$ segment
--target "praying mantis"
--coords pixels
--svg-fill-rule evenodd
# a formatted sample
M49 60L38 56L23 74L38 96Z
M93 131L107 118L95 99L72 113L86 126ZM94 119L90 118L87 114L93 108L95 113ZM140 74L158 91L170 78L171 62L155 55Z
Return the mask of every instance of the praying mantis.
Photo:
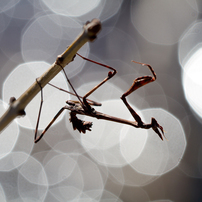
M40 116L42 108L43 102L43 89L40 83L36 78L36 81L41 89L41 101L35 131L34 141L35 143L39 142L44 135L54 122L60 115L64 110L70 110L70 119L69 119L72 124L74 130L78 130L81 133L86 133L86 130L91 131L92 126L92 122L86 121L81 120L77 118L77 114L84 115L99 119L125 124L132 126L136 128L148 129L152 128L157 135L163 140L163 135L165 138L163 127L157 122L155 118L151 117L151 123L147 124L143 122L141 118L130 105L127 100L126 97L139 88L143 86L156 80L156 74L153 69L149 64L138 62L132 60L132 62L148 67L152 74L152 76L144 76L136 78L131 86L120 98L123 102L133 117L135 121L132 121L112 116L103 113L95 110L92 106L101 106L101 103L96 102L87 98L102 85L114 76L118 72L114 68L109 66L92 60L82 56L77 52L76 55L87 61L91 62L106 68L110 70L106 78L102 80L99 84L94 87L82 97L82 96L78 95L76 91L67 76L67 75L62 66L61 67L68 82L72 89L74 93L72 93L53 85L49 82L48 84L54 87L71 94L77 97L76 101L71 100L67 100L65 106L61 108L40 135L38 135L38 127L40 120Z

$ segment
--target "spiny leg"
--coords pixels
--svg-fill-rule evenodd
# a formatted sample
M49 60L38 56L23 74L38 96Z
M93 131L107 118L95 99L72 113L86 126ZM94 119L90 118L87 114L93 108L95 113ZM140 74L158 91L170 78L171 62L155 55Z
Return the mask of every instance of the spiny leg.
M148 64L138 62L134 61L131 61L138 64L140 64L143 66L147 66L150 70L152 72L153 76L147 76L139 77L136 79L134 81L132 85L129 89L129 90L124 93L121 97L121 98L135 120L137 121L138 127L146 129L152 128L158 135L163 141L163 138L160 132L161 131L164 136L164 134L163 127L159 125L157 121L153 118L152 119L150 124L145 124L141 119L141 118L129 104L126 99L126 96L130 95L133 92L139 88L147 84L156 80L156 75L152 67ZM160 131L158 129L159 127Z
M35 133L34 140L36 140L38 131L38 124L39 126L41 112L43 103L43 92L41 84L39 83L37 79L36 80L36 81L38 84L41 90L41 100L39 109L37 121L35 129Z
M66 110L66 107L62 107L64 108L61 108L51 121L48 125L43 131L40 136L36 137L35 135L35 141L34 142L36 143L43 137L46 132L55 121L64 110L65 108Z
M35 132L34 142L36 143L42 138L45 133L50 127L58 117L63 111L65 108L66 107L61 108L59 111L48 125L41 134L41 135L37 137L38 129L38 127L40 119L41 112L43 103L43 92L41 84L39 83L37 79L36 78L36 82L37 82L41 89L41 101L39 111L36 125Z
M116 69L114 69L114 68L104 64L94 61L84 57L77 53L77 55L84 59L85 60L96 64L107 68L113 71L114 72L109 71L108 74L108 76L101 82L87 93L84 95L83 100L84 104L88 107L86 108L89 108L89 103L88 103L86 98L89 96L97 89L107 81L111 78L117 73Z

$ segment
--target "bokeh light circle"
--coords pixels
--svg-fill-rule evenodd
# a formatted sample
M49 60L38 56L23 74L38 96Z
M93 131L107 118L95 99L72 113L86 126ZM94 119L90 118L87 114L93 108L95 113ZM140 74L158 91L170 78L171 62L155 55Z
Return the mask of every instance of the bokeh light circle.
M127 163L126 159L132 160L136 159L143 149L147 138L147 130L139 130L135 128L130 129L131 126L126 126L122 124L105 121L100 120L99 123L93 125L93 130L96 135L94 134L85 135L81 137L81 141L82 145L93 158L101 164L108 166L119 166L117 167L123 166ZM103 108L102 106L102 111L110 115L128 120L132 120L130 115L126 107L121 100L110 100L102 102ZM138 144L138 147L133 147L129 144L135 143L134 142ZM91 121L95 121L86 117L85 120ZM137 113L141 116L140 112ZM134 108L136 111L138 110Z
M178 166L184 154L186 147L187 143L185 134L182 126L179 120L171 114L163 109L154 108L152 109L147 109L142 111L147 123L153 116L157 120L160 125L163 126L167 140L166 141L165 137L163 143L157 135L153 130L148 130L148 137L143 151L137 160L132 163L131 164L134 169L140 173L151 175L161 175L166 173Z
M24 31L22 36L21 47L23 58L26 62L35 61L45 61L49 63L53 63L57 58L58 54L62 54L65 50L72 42L76 36L80 34L82 25L75 20L69 17L56 15L57 14L50 14L52 15L47 15L39 17L30 24ZM69 79L70 78L75 75L82 70L83 65L85 64L84 60L78 60L78 56L73 62L69 63L65 69L68 74ZM89 47L88 43L82 47L78 52L86 58L89 52Z
M179 61L181 65L182 69L182 82L185 96L187 100L187 101L196 114L201 118L202 116L202 109L201 105L202 101L202 97L200 92L202 87L202 84L200 76L202 72L201 70L202 46L202 38L201 34L202 30L202 22L198 22L194 23L183 35L179 44L178 57L179 55Z
M43 62L30 62L21 64L14 69L7 78L4 83L3 88L3 101L8 102L11 96L18 98L23 93L35 82L38 77L42 75L50 66L50 64ZM68 94L60 91L56 89L49 85L47 85L43 90L43 96L44 100L39 127L39 129L44 129L48 124L54 116L64 104L66 99L68 99ZM27 116L15 120L22 126L28 128L35 128L37 120L41 98L40 92L28 105L25 110ZM59 73L53 80L52 79L50 83L68 90L66 80L62 73ZM55 123L61 120L62 116L60 116Z
M33 135L32 131L20 128L18 124L14 121L0 133L0 171L5 171L7 172L17 168L25 162L28 158L32 150L33 146ZM4 103L6 102L0 101L0 115L1 115L6 111L5 106L9 107Z
M84 22L89 21L89 19L98 18L102 21L104 21L108 19L113 17L116 13L117 14L122 4L123 0L113 0L109 1L103 0L102 1L98 0L90 0L84 1L80 0L72 1L68 0L64 2L65 1L52 1L44 0L42 1L49 10L54 13L58 15L70 17L73 17L79 19L79 21Z
M64 2L65 1L56 0L58 1L53 1L43 0L43 2L49 9L55 13L62 15L71 16L81 16L89 12L95 8L97 7L100 2L100 0L89 0L85 1L79 0L74 1L68 0Z
M131 20L134 26L143 37L150 42L160 44L166 45L170 45L176 43L179 39L182 32L196 19L198 14L196 10L189 6L187 2L183 0L172 0L163 2L160 0L146 1L148 0L140 0L136 1L131 1ZM172 13L172 16L169 14Z
M15 123L17 122L12 122L6 129L1 132L0 139L0 159L1 159L8 155L13 149L13 147L14 147L19 135L19 129L17 124ZM2 100L0 100L0 116L2 116L5 111L6 111L4 105L5 107L5 102L4 104Z
M16 6L20 1L21 0L12 1L14 0L8 0L6 1L1 1L0 6L0 13L3 12L4 12Z
M26 164L25 162L21 168L20 167L18 178L18 187L19 195L23 198L27 198L25 199L30 200L37 199L43 201L45 198L47 194L48 188L48 184L46 174L40 162L39 162L34 158L30 156L26 162Z

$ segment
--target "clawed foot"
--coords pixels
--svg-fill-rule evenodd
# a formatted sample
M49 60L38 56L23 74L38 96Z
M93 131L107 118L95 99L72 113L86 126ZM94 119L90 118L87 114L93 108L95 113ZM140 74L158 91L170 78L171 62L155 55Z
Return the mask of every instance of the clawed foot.
M151 121L152 129L157 133L159 137L163 140L163 135L166 140L165 134L164 136L164 131L162 126L160 126L156 120L157 119L152 118Z

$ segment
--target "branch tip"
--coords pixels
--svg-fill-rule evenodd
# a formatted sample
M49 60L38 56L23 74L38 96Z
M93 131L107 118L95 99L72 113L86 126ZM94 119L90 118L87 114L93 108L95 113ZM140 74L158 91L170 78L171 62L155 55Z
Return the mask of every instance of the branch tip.
M88 20L84 26L84 30L88 33L89 36L89 40L92 41L96 38L96 36L99 32L101 29L101 23L99 19L93 19L90 23Z

